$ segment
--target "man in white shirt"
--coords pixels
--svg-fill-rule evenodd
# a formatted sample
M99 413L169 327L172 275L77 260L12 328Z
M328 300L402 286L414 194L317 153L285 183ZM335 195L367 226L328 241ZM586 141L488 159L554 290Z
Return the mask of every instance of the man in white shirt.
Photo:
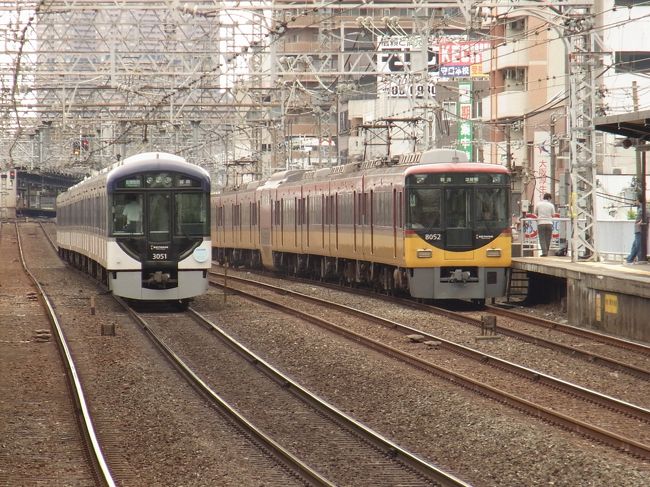
M127 223L126 230L132 233L139 232L141 231L140 222L141 224L141 207L139 202L137 196L133 195L128 195L128 202L125 206L123 210L123 214L126 218Z
M541 250L541 256L547 256L551 240L553 224L552 219L555 212L555 208L552 202L552 195L549 193L545 193L542 200L537 204L535 212L537 216L538 237L539 239Z

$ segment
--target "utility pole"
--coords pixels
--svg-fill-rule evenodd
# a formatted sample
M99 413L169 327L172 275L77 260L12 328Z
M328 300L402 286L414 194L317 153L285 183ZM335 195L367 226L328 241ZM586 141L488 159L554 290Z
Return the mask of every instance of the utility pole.
M568 18L565 27L565 37L569 45L568 61L570 90L569 95L568 133L570 138L570 161L571 195L569 203L569 212L571 220L571 260L575 262L578 258L597 261L599 257L595 244L596 238L595 232L596 166L596 152L594 130L596 79L595 74L596 64L599 58L595 50L592 32L593 22L589 8L585 7L576 9L568 8L563 11Z
M556 201L556 173L556 161L555 140L556 116L552 114L550 122L550 133L549 131L550 139L550 177L550 191L553 196L554 201Z
M640 169L639 173L640 181L640 197L641 209L640 207L641 215L641 238L640 255L645 259L647 255L647 250L648 228L647 221L648 217L647 212L647 205L646 192L647 188L645 175L647 168L647 150L650 146L646 143L645 142L637 151L637 155L641 151L640 158Z
M570 240L571 256L573 261L578 259L599 260L595 244L596 155L594 131L595 103L597 88L595 72L600 58L600 53L595 51L595 34L593 34L593 18L590 10L594 3L581 0L547 1L543 8L534 9L513 0L509 2L486 0L478 4L473 4L474 8L462 10L465 15L468 11L473 15L483 7L500 8L511 8L510 13L515 14L521 11L526 15L538 18L548 23L549 27L555 31L564 44L567 56L569 98L567 108L567 133L570 143L570 167L571 195L569 199L569 215L571 219ZM556 18L563 18L563 24L558 24Z

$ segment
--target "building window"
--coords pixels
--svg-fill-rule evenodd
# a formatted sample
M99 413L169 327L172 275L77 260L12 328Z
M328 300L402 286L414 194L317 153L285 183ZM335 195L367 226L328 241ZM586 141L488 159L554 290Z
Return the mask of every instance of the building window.
M526 29L526 18L524 17L513 19L509 19L506 23L506 37L516 36L522 34Z
M615 0L614 3L615 6L621 6L630 7L638 5L643 5L647 6L647 0Z
M508 68L503 71L504 77L504 87L505 91L521 91L526 90L526 68Z
M622 72L634 73L639 72L646 72L650 71L650 52L646 51L621 51L615 53L615 72L619 73Z

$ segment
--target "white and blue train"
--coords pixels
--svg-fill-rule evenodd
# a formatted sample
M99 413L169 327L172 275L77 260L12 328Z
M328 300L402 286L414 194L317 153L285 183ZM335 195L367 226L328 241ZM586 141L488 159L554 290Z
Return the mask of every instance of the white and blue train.
M205 292L208 287L207 272L211 265L210 214L210 176L204 169L189 163L183 157L161 152L152 152L132 156L80 182L57 197L57 239L60 257L105 283L113 294L129 299L147 301L172 301L185 308L191 299Z

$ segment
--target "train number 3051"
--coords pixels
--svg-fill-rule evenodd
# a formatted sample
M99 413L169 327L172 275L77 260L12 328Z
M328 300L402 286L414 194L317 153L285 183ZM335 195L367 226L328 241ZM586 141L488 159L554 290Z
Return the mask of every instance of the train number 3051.
M424 239L428 241L435 240L441 240L441 234L437 233L427 233L426 235L425 233Z
M152 256L152 260L167 260L167 254L165 253L153 253Z

